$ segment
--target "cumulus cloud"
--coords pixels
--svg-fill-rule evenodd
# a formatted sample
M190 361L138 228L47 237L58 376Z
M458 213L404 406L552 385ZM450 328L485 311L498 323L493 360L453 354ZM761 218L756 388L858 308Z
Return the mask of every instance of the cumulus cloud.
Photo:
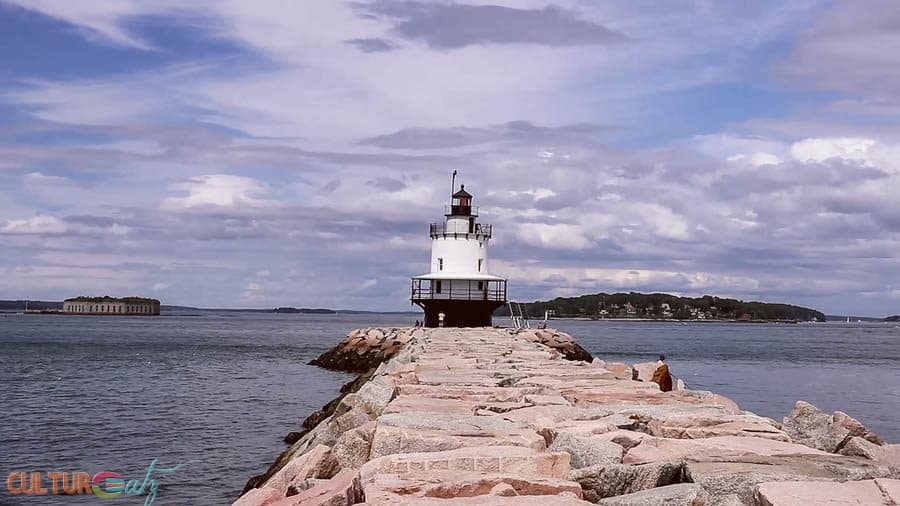
M268 185L252 178L222 174L211 174L194 177L171 186L188 194L181 197L169 197L163 201L163 207L182 209L214 207L234 208L246 206L251 207L265 207L275 205L274 201L261 198L269 193Z
M865 161L871 148L876 144L875 140L863 138L810 138L792 144L790 150L791 156L798 160L806 162L811 161L820 162L832 158L838 158L850 160L860 160Z

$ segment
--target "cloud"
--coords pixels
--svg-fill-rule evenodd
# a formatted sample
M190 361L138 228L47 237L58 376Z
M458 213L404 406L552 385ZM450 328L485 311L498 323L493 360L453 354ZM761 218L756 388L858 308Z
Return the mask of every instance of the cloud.
M727 158L728 161L746 163L756 167L764 165L776 165L782 162L781 158L773 154L764 152L755 152L748 155L740 154L733 155Z
M363 139L359 144L377 146L382 148L423 150L440 149L470 146L498 142L532 143L536 142L557 143L588 143L595 142L614 131L615 127L593 124L574 124L552 127L535 125L529 121L519 120L483 128L464 127L432 128L417 127L404 129L391 133Z
M179 197L169 197L162 202L164 207L174 209L183 209L216 207L233 208L246 206L251 207L265 207L275 205L274 201L261 198L269 193L269 186L253 178L222 174L211 174L193 177L185 181L174 184L173 188L186 192L187 196Z
M51 0L5 0L6 2L17 5L23 8L38 10L57 19L68 22L81 28L88 37L103 40L104 42L147 50L153 49L152 44L136 36L125 29L120 25L128 18L156 12L161 8L170 12L175 9L162 7L163 2L154 7L148 7L142 1L126 0L112 3L108 2L87 1L76 4L65 2L55 2Z
M347 43L353 45L361 51L368 53L374 53L391 51L397 48L395 44L385 39L379 38L359 38L348 40Z
M869 151L876 143L874 139L856 138L810 138L791 144L790 153L793 158L805 162L820 162L832 158L839 158L847 160L867 160Z
M900 21L900 11L892 0L876 0L867 2L835 2L832 8L821 11L810 28L801 33L787 57L775 66L776 72L783 78L812 87L849 93L864 99L861 103L900 104L900 32L897 28Z
M37 171L33 172L30 172L22 176L23 182L28 185L39 186L69 185L73 183L71 179L61 176L47 175Z
M58 218L51 216L39 215L31 218L15 220L6 220L0 227L0 234L9 235L52 235L63 234L69 229L64 222Z
M388 192L398 192L408 187L403 181L386 177L381 177L369 182L375 188Z
M447 3L387 0L355 5L368 16L381 16L393 22L391 33L404 39L420 41L435 49L455 49L477 44L534 44L550 46L609 45L627 41L623 34L592 21L584 19L577 13L567 9L551 6L540 9L520 9L494 5L471 5Z

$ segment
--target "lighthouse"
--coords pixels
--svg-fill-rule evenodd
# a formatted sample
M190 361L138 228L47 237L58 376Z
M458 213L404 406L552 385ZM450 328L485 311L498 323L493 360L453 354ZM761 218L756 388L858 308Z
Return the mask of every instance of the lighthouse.
M491 316L494 310L507 302L506 279L489 273L488 266L488 244L492 235L492 225L479 223L478 208L472 205L473 197L462 184L458 191L452 192L450 205L445 207L444 221L430 224L430 235L432 242L430 272L412 278L411 302L422 307L425 313L425 327L470 327L491 326ZM455 171L452 189L455 190Z

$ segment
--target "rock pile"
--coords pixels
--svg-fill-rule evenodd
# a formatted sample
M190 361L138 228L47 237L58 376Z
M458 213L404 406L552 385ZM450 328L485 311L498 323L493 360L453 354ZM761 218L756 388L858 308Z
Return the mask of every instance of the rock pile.
M507 329L511 334L521 337L530 341L542 344L558 351L568 360L578 360L590 362L594 359L590 353L579 345L571 335L552 329Z
M900 500L900 445L886 445L859 422L839 412L829 416L804 403L799 405L783 424L742 410L732 400L707 392L684 390L662 391L660 383L632 380L635 367L589 359L568 361L563 358L581 353L572 338L556 331L449 329L396 329L394 336L407 336L406 341L317 417L318 422L299 436L268 473L256 480L235 504L246 506L267 505L433 504L438 505L568 505L596 503L610 505L729 505L846 504L845 498L863 504L897 504ZM367 344L378 349L374 354L358 341L372 335L370 329L353 334L333 357L358 367L347 355L386 357L386 331Z
M871 432L859 421L842 412L838 411L831 415L826 414L811 404L804 401L798 401L791 412L783 421L783 429L796 442L831 453L839 453L862 456L867 456L868 452L875 451L884 444L878 436Z
M422 336L425 332L425 328L365 328L352 330L343 342L310 362L310 365L314 365L331 370L361 373L368 371L393 356L415 336Z

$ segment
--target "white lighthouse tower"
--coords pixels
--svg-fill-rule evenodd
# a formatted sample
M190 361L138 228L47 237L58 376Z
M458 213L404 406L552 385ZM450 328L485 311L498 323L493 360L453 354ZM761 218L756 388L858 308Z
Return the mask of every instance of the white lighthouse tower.
M443 222L433 223L429 227L432 246L430 273L412 277L411 301L425 310L425 325L429 327L445 326L458 327L490 326L493 311L507 302L506 279L489 273L488 266L488 244L492 235L492 226L478 223L478 208L472 206L472 196L462 184L459 190L452 194L450 205L445 207L445 218Z

